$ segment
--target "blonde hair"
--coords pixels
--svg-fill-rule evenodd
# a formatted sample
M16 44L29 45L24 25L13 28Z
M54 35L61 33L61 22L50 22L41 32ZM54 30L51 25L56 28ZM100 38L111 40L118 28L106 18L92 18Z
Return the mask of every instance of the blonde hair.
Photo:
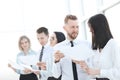
M23 48L21 46L21 40L26 39L27 39L28 43L30 44L29 49L31 47L31 43L29 38L26 36L24 35L20 37L18 42L18 46L21 51L23 51Z

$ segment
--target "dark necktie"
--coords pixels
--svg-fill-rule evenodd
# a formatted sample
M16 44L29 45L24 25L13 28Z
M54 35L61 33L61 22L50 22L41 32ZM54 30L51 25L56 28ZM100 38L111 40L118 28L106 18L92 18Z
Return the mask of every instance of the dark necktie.
M76 65L73 61L72 64L73 74L74 80L78 80L77 69L76 70ZM72 48L74 46L73 41L70 41L71 45Z
M40 53L39 60L40 61L42 61L42 59L44 47L43 45Z
M43 45L40 53L39 60L41 63L43 54L44 47ZM41 74L40 73L39 78L41 78ZM39 69L40 70L41 70L40 66Z
M78 80L77 69L76 70L76 65L73 61L72 63L73 73L74 80Z
M70 41L71 45L72 48L74 46L73 41Z
M44 50L44 46L43 45L40 53L39 59L40 63L42 61L43 51ZM41 70L40 66L39 69L40 70Z

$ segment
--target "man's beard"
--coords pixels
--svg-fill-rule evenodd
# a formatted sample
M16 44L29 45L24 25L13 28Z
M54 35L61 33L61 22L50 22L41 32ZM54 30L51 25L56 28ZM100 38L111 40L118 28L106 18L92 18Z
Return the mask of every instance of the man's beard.
M76 32L69 34L68 32L68 34L71 39L76 39L78 35L78 33L74 33Z

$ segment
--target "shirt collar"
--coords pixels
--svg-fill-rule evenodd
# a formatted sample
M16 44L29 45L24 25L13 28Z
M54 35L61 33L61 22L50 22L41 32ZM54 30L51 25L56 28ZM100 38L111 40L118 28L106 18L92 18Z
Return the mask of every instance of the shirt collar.
M49 43L48 45L47 43L45 46L44 44L44 49L50 47ZM42 47L42 46L41 45L41 47Z
M79 42L79 40L75 39L73 40L72 40L74 45L77 45ZM66 45L70 45L70 40L66 39L65 41Z
M31 48L30 50L29 48L27 56L28 55L32 53L32 52ZM25 55L25 54L22 50L22 54Z

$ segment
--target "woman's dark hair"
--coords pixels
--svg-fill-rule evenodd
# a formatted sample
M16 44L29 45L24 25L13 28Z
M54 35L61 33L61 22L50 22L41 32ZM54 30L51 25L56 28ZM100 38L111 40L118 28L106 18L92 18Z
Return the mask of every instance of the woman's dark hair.
M108 41L112 38L113 38L113 37L110 30L108 22L105 16L106 15L100 14L98 14L93 16L88 20L88 24L90 24L90 26L93 30L92 37L92 49L95 49L96 51L97 47L99 49L105 48L104 47Z
M57 43L64 41L66 39L64 34L61 32L54 32L56 36L57 40Z

